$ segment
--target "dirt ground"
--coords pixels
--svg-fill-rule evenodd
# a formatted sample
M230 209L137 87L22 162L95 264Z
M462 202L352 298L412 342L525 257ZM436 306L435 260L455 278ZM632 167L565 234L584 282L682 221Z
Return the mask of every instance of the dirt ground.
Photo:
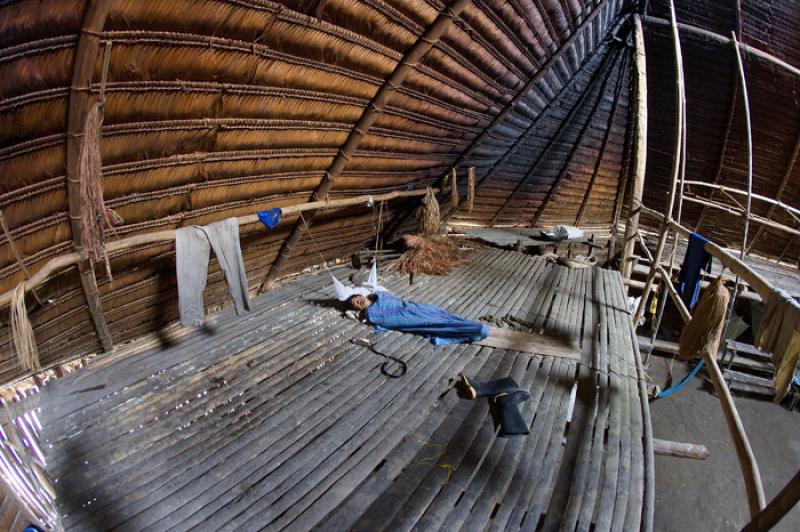
M655 531L693 531L740 530L748 520L748 510L743 481L733 445L717 398L710 391L710 384L705 385L702 372L680 392L650 403L654 437L706 445L712 454L709 459L702 461L660 456L655 457L656 483ZM768 502L800 468L800 411L792 412L767 400L735 395L735 401L759 465ZM773 530L800 531L800 503ZM658 382L663 382L669 359L653 355L648 373ZM676 361L673 369L676 381L688 372L688 365Z

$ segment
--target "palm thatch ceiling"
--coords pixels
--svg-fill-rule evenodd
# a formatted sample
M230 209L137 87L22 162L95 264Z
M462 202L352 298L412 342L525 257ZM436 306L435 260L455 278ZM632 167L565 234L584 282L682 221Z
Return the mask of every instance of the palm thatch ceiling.
M0 208L27 268L34 273L50 259L74 250L68 181L74 129L100 94L105 50L111 42L102 133L103 191L106 204L124 219L110 239L191 225L309 201L313 195L337 197L437 184L453 165L463 181L469 166L477 167L478 193L473 212L457 211L451 222L478 225L549 225L562 222L609 231L622 211L630 154L632 52L629 15L643 7L629 0L179 0L143 2L136 0L4 0L0 6ZM734 50L701 38L685 36L689 110L689 162L687 172L692 178L742 186L743 113L734 92ZM114 343L129 340L174 321L177 313L173 245L157 242L111 256L113 282L97 269L100 300ZM298 221L291 216L270 232L259 225L242 226L242 246L251 287L260 284L282 249L289 248L279 272L288 273L330 258L347 255L374 237L376 213L366 207L318 212L311 230L314 237L287 241ZM797 170L778 191L798 135L797 77L760 60L747 60L756 136L756 191L798 206ZM677 2L678 20L727 36L734 29L744 42L769 51L792 65L800 65L799 13L780 2L695 2ZM672 154L673 60L669 31L661 24L668 2L650 1L645 25L650 91L650 143L645 203L662 210ZM55 301L42 307L28 300L42 364L101 348L77 267L56 275L38 290L38 297ZM687 206L684 217L726 243L735 243L742 230L726 215ZM0 289L7 291L25 276L6 239L0 246ZM20 375L5 326L1 334L0 381ZM413 224L413 201L387 204L386 222ZM227 293L219 270L211 268L207 304L223 303ZM766 255L780 256L787 240L759 235L755 250ZM374 120L365 131L360 125L368 114Z

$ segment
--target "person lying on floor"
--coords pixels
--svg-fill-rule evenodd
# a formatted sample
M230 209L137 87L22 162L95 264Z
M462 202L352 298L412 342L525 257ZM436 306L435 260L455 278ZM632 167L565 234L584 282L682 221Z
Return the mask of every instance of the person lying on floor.
M363 313L367 321L379 331L392 330L422 335L430 340L435 346L456 343L476 342L486 338L490 332L487 325L455 316L436 306L418 303L401 299L386 290L379 290L366 295L360 294L353 295L346 300L350 308Z

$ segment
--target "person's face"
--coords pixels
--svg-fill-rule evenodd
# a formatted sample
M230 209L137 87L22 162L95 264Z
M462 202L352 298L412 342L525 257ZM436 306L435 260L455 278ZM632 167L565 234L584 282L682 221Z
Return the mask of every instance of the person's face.
M351 303L354 309L358 311L361 311L367 308L370 304L370 300L366 297L362 295L357 295L352 298Z

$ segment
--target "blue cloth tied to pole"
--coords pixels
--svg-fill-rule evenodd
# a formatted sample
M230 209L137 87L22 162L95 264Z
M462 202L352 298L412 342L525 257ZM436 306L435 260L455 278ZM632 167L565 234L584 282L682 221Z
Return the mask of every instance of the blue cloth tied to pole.
M677 291L689 309L692 309L698 301L699 297L701 274L701 269L710 272L712 260L712 256L706 251L704 247L708 240L700 234L694 232L689 236L689 241L679 275Z
M274 208L266 211L258 211L257 215L259 219L266 227L271 229L277 226L282 216L281 208Z
M379 331L391 330L419 334L429 339L435 345L480 341L488 336L489 330L487 325L455 316L437 307L403 300L386 291L379 291L375 293L377 300L366 309L367 320Z

